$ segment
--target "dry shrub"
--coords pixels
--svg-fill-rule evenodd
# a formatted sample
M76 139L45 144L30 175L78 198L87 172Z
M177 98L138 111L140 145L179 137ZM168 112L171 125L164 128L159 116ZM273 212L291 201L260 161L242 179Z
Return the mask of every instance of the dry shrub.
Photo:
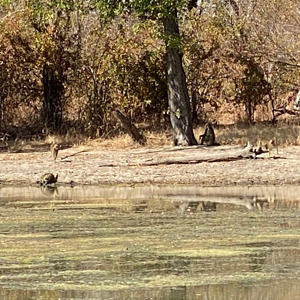
M261 123L250 126L246 124L240 123L231 125L215 125L214 128L216 136L216 141L222 145L239 145L243 148L250 140L254 145L258 136L267 139L271 139L276 138L278 145L281 147L292 145L300 145L300 125L277 124L276 126L269 124ZM12 152L29 150L34 151L49 151L49 146L53 141L60 144L65 148L72 148L89 149L94 148L104 150L109 150L140 149L144 147L133 141L131 137L126 133L122 133L112 138L102 138L92 139L88 138L84 135L71 131L66 135L47 135L44 140L39 139L35 140L31 139L17 139L9 141L9 148ZM147 139L146 148L155 148L168 147L172 146L172 133L170 128L163 131L147 131L143 132ZM199 135L204 133L205 126L199 126L194 129L195 138L198 140Z
M277 142L279 146L300 145L300 126L296 125L291 126L284 124L279 124L276 126L269 124L261 123L250 126L245 124L221 125L216 125L214 128L216 136L216 141L222 145L236 145L245 146L248 141L255 143L257 138L260 137L266 139L271 139L276 138ZM128 134L124 133L116 137L109 139L101 139L101 138L93 140L83 141L82 144L91 147L98 147L104 149L130 149L141 148L144 147L134 142ZM172 146L172 134L170 129L165 131L155 132L144 132L147 139L146 148L168 147ZM199 141L198 136L204 133L205 129L205 126L199 126L194 129L195 138Z
M279 124L276 126L268 124L260 123L252 126L246 125L235 125L221 126L215 130L218 143L225 144L245 145L249 141L255 143L258 137L266 139L271 139L276 138L278 145L284 146L291 145L300 145L300 136L299 134L300 126L296 125Z

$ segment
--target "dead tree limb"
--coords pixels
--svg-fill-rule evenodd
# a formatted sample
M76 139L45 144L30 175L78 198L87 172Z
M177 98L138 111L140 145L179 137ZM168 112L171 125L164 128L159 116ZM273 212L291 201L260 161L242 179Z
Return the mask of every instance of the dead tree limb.
M215 162L232 161L239 160L247 158L255 158L255 153L251 152L252 148L252 145L248 144L246 148L238 150L233 150L225 151L221 153L209 153L205 154L201 153L201 154L197 153L192 155L186 156L172 157L168 156L167 158L155 157L146 159L142 161L133 162L122 166L153 166L157 165L180 164L192 164L204 162ZM117 164L110 164L108 165L100 165L100 167L105 167L109 166L112 167L121 166Z
M248 143L247 147L243 149L240 150L230 151L223 153L216 153L218 154L213 153L199 156L199 154L183 157L171 157L164 159L150 160L139 163L140 166L146 166L166 164L188 164L206 162L214 162L229 161L233 161L242 159L247 158L254 158L254 156L252 152L251 151L252 147L253 146Z
M118 110L114 110L113 113L116 118L118 118L124 128L132 138L135 142L137 142L142 145L145 145L146 141L146 137L140 133L136 126L132 123Z
M61 157L61 160L64 160L70 157L72 157L76 155L84 152L88 152L88 150L83 150L69 155L67 155L63 157Z

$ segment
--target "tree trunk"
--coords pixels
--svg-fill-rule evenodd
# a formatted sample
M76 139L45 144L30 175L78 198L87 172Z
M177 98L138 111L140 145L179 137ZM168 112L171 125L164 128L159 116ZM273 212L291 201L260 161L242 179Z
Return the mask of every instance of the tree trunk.
M60 72L55 72L54 68L46 64L45 63L43 71L43 88L44 92L43 109L43 117L44 125L46 129L51 129L57 131L60 127L62 123L62 98L64 90L63 84L61 79Z
M172 127L174 131L174 145L198 145L192 129L192 123L190 109L190 104L185 74L182 63L182 55L179 44L180 38L179 30L177 20L177 13L175 10L172 17L168 17L163 20L164 29L166 36L167 67L168 103L169 101L170 118Z
M1 94L0 92L0 132L1 132L4 125L3 122L4 124L4 98Z

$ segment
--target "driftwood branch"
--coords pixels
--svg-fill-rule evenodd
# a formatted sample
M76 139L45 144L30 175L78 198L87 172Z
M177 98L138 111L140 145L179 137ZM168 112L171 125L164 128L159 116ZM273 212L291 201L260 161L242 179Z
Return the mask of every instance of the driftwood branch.
M69 155L67 155L66 156L59 158L62 160L64 160L70 157L72 157L81 153L89 151L87 150L83 150Z
M253 158L256 156L252 151L251 153L252 145L248 144L246 148L238 150L233 150L225 151L221 153L218 150L218 153L208 153L206 154L202 153L198 153L187 156L169 157L165 158L155 157L141 161L134 162L123 165L124 166L151 166L160 165L167 164L165 165L172 164L191 164L205 162L212 162L233 161L238 160L246 158ZM109 165L104 164L99 167L105 167L109 166L112 167L121 166L117 164L107 164ZM190 149L192 148L187 147ZM202 146L197 146L200 147Z
M146 137L140 133L136 126L132 123L118 110L114 110L113 113L116 118L119 119L119 120L124 128L132 138L135 141L142 145L145 145L146 141Z
M162 159L144 161L139 164L141 166L147 166L165 164L187 164L205 162L214 162L229 161L233 161L242 159L247 158L254 158L252 151L251 153L252 145L248 143L247 147L243 149L239 150L224 152L226 153L218 153L216 154L212 153L203 155L203 153L199 158L199 154L183 157L173 157Z
M285 108L279 108L277 109L273 109L275 110L273 111L277 113L275 117L278 118L276 117L283 115L283 114L296 115L300 113L296 110L292 111L293 110L289 110Z

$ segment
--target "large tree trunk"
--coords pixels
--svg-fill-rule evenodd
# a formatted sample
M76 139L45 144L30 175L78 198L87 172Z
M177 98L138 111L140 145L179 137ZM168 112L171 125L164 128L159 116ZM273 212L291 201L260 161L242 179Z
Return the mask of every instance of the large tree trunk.
M62 81L62 77L59 71L57 73L52 66L45 64L43 71L43 88L44 92L43 107L43 117L44 125L46 129L50 129L56 131L59 129L62 123L62 100L64 89Z
M174 145L196 145L197 143L192 128L192 123L190 109L190 104L185 74L182 63L182 55L179 44L180 38L179 30L177 20L177 13L175 10L172 17L168 17L163 20L164 29L166 36L167 67L168 100L169 104L170 116L172 127L174 131Z

